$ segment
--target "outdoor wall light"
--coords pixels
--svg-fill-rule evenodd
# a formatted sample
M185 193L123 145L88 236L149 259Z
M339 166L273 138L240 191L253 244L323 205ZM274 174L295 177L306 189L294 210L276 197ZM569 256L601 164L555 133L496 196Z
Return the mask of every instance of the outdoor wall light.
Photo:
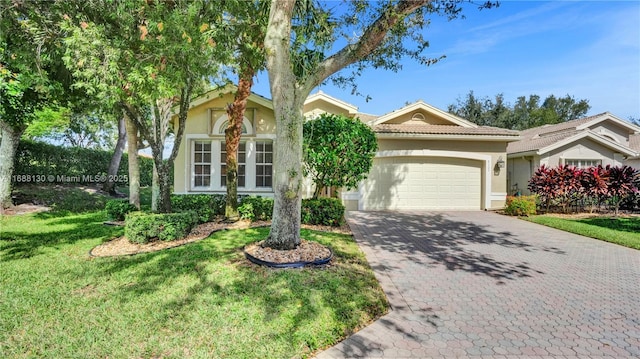
M505 162L502 157L503 156L500 156L496 163L497 167L500 168L504 168L505 166Z

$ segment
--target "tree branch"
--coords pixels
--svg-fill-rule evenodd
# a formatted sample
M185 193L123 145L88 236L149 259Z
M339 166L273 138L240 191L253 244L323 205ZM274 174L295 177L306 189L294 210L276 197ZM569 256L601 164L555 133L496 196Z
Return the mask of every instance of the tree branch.
M342 69L371 54L384 40L389 30L400 21L403 21L406 15L410 14L417 9L431 2L431 0L402 0L394 6L383 12L364 32L364 33L356 43L352 44L348 44L340 50L327 58L319 64L315 73L308 77L302 87L310 91L321 83L330 76Z

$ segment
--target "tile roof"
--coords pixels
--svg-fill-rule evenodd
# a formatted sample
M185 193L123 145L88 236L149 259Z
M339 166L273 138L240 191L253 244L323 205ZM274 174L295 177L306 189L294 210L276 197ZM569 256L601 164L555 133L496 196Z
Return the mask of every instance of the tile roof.
M507 145L507 153L514 153L534 151L554 144L562 140L574 136L584 131L577 130L568 130L560 132L547 134L542 136L532 136L524 131L520 132L522 137L520 141L512 142Z
M528 138L531 138L537 135L549 134L550 133L568 130L574 130L578 127L584 124L592 121L599 117L601 117L607 113L603 113L592 116L564 122L552 125L545 125L528 129L521 131L521 134L524 140Z
M552 125L546 125L521 131L521 139L515 142L509 143L507 147L507 154L525 152L536 151L552 145L558 142L589 130L588 128L580 128L581 126L596 120L600 119L604 120L613 116L610 113L606 112L600 114ZM640 150L640 135L631 134L629 138L629 148L635 151Z
M428 134L451 135L464 135L477 136L481 135L496 136L518 136L518 132L516 131L493 127L483 126L472 128L459 126L447 125L411 124L393 124L383 123L374 126L373 128L375 133L391 133L414 134Z
M379 117L378 115L369 114L365 113L358 112L355 116L355 117L359 118L361 122L366 123L375 119Z

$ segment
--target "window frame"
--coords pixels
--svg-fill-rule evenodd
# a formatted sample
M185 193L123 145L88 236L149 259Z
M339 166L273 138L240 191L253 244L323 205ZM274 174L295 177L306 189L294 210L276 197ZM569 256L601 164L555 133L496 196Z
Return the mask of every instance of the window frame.
M211 141L203 140L196 140L192 142L192 177L191 182L193 188L198 188L205 189L211 187L213 178L212 174L213 152L213 145ZM198 185L198 179L200 176L204 182L204 178L208 178L208 185ZM208 175L204 172L200 173L197 173L198 166L204 167L208 167ZM197 161L198 154L202 155L201 161ZM205 161L205 155L208 154L209 158L208 162ZM204 146L209 146L208 151L204 150ZM198 150L198 145L202 146L202 150Z
M186 154L186 163L185 180L188 192L226 192L226 182L222 179L224 166L225 140L224 136L211 137L206 134L199 135L187 135L186 141L190 152ZM244 166L244 170L239 167L239 181L238 186L239 192L250 194L254 192L259 194L272 193L275 176L273 169L275 157L275 138L271 135L262 135L255 137L241 138L241 144L245 150L243 158L239 155L239 166ZM209 186L205 185L206 181L196 180L196 167L200 165L207 165L210 173L204 175L209 178ZM265 175L270 178L271 186L265 186L266 181L259 179L257 174L259 165L272 173ZM267 158L261 158L262 163L256 161L259 157L258 152L264 154L266 148L271 150ZM197 146L200 152L204 148L209 156L205 157L197 156L196 151ZM210 159L210 163L196 162L196 156L200 160ZM241 186L240 173L244 176L244 186ZM200 145L209 146L201 149ZM270 159L270 163L263 162ZM265 177L264 173L261 177Z
M255 188L273 188L273 169L274 149L272 140L261 139L255 141ZM259 173L258 168L262 167L262 173ZM268 178L269 186L264 185ZM270 150L266 151L269 144ZM264 172L268 169L269 174ZM266 160L270 157L270 161ZM258 180L262 178L262 182ZM260 159L262 155L262 161Z
M585 169L591 167L602 165L602 159L588 158L565 158L567 159L563 159L563 164L581 169ZM588 165L586 165L585 161L586 162L592 163ZM569 162L577 162L577 165L572 163Z

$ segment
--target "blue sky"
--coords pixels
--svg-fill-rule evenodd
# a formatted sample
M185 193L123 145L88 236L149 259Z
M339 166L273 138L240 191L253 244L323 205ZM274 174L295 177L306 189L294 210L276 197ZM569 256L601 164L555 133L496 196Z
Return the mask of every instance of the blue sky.
M369 69L358 80L359 91L373 98L369 101L328 84L321 87L324 92L358 106L361 112L381 115L420 99L443 110L472 90L478 97L493 96L503 92L506 101L513 104L518 96L539 95L542 99L551 94L561 97L568 94L578 99L588 99L591 106L590 115L608 111L623 119L640 118L640 1L502 1L499 8L479 11L472 4L465 8L466 19L459 19L449 22L442 18L434 18L426 33L430 46L428 53L434 56L447 55L445 59L427 68L407 59L399 73ZM254 92L270 98L268 79L263 73L254 87Z

